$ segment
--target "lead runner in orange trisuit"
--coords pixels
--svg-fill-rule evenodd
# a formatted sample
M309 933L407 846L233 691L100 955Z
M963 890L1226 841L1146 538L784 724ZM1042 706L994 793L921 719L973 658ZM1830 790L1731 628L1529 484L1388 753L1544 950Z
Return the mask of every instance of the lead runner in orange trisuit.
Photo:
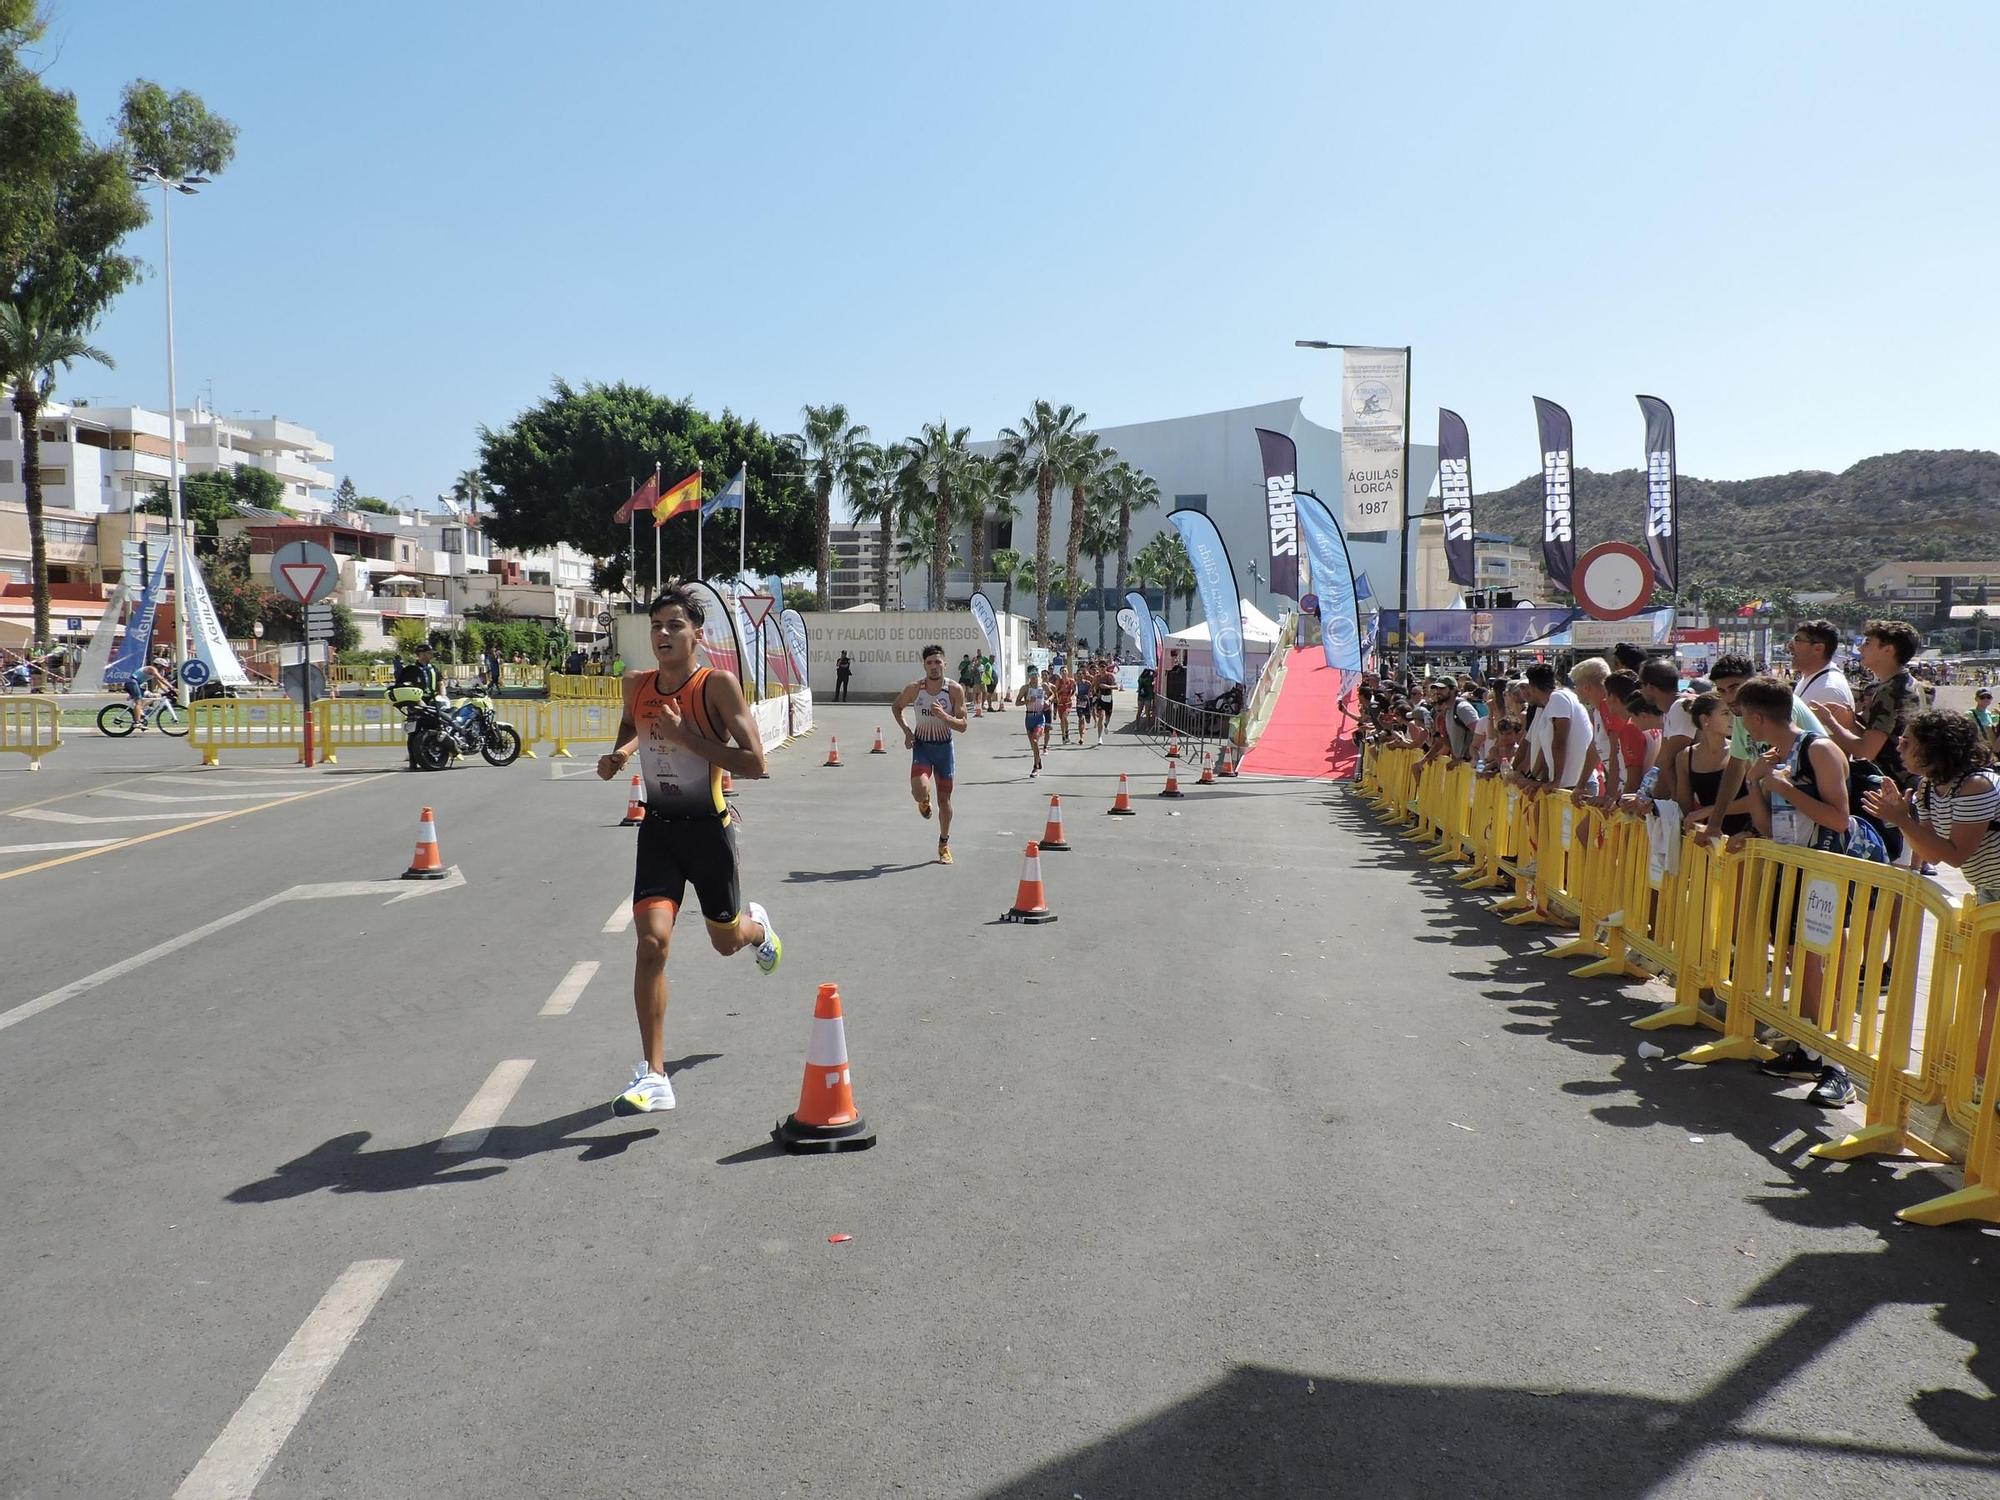
M632 907L637 941L633 994L644 1055L613 1107L619 1115L672 1109L676 1100L666 1073L664 1028L668 997L665 969L673 927L688 885L693 885L714 951L727 956L749 948L763 973L773 972L782 958L782 945L761 904L741 902L731 813L721 791L721 772L752 779L768 775L761 738L735 676L697 664L695 650L704 616L700 600L679 584L669 584L650 605L650 638L658 667L622 677L624 707L614 750L597 761L599 778L611 780L638 754L646 797L646 814L638 832Z

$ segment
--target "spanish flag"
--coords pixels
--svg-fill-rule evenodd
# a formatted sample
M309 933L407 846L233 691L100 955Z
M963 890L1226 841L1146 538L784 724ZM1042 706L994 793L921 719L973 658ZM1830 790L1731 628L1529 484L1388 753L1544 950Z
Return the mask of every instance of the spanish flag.
M656 528L667 520L681 514L698 512L701 500L702 470L698 469L665 491L653 507L653 515Z

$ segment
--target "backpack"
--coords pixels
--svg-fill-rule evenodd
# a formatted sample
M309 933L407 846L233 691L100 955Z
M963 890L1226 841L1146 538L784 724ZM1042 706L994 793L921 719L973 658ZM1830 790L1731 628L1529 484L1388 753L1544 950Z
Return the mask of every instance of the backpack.
M1816 851L1837 853L1874 863L1888 864L1893 862L1893 854L1885 837L1884 824L1859 812L1861 805L1854 789L1858 779L1864 787L1880 787L1883 779L1879 770L1870 762L1850 762L1848 779L1850 812L1845 835L1816 826L1810 847ZM1802 732L1794 749L1792 780L1800 790L1817 799L1820 794L1810 755L1811 745L1825 736ZM1897 831L1897 846L1900 851L1901 837Z

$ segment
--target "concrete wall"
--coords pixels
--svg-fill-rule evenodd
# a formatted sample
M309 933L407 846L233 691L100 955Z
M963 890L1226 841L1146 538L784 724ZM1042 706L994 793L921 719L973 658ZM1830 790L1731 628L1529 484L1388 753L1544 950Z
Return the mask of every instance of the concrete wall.
M927 644L942 644L946 653L946 676L955 680L959 657L987 649L978 623L968 610L943 612L811 612L804 615L810 646L809 686L817 699L830 700L834 691L837 659L844 649L850 656L853 669L849 695L854 698L889 699L923 674L921 652ZM1002 685L1008 692L1024 678L1028 623L1018 617L1000 616L1009 682Z

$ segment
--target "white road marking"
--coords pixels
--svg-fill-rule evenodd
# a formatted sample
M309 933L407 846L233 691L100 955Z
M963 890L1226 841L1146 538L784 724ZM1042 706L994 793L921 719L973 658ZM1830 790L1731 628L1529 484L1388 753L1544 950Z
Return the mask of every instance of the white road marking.
M463 886L466 882L458 866L452 866L445 881L406 883L398 879L295 886L186 932L0 1014L0 1031L110 982L284 902L359 895L388 894L386 905Z
M247 1500L402 1265L400 1258L356 1261L338 1277L174 1494L174 1500Z
M99 847L110 843L121 842L117 837L109 838L34 843L6 846L0 846L0 856Z
M257 790L219 793L193 793L182 795L169 795L160 793L104 789L94 791L89 795L111 800L150 804L174 805L184 803L220 802L253 800L269 794L271 786L267 785Z
M630 898L624 898L605 923L601 931L607 934L622 933L629 929L633 919Z
M545 1017L565 1015L569 1013L600 966L597 961L580 961L572 967L546 1001L538 1015Z
M192 808L180 813L125 813L102 815L78 814L52 808L29 807L12 811L11 817L68 825L98 825L110 823L147 822L182 822L208 815L208 809Z
M476 1152L482 1147L489 1132L497 1123L534 1064L534 1059L509 1059L498 1064L452 1125L436 1149L443 1153L464 1154Z

